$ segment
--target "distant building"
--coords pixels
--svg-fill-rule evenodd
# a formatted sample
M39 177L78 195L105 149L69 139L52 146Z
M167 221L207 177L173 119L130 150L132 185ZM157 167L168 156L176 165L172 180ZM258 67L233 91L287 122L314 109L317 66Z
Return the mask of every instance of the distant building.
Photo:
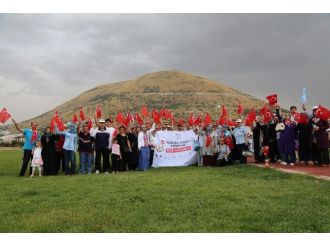
M24 141L24 135L20 133L18 134L14 134L2 136L0 138L0 143L12 143L13 141L22 142Z

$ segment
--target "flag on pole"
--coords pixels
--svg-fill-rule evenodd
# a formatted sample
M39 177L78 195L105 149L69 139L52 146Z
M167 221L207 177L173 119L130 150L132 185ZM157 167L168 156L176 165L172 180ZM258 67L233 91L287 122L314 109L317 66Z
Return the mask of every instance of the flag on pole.
M238 115L241 115L243 113L244 109L243 105L239 102L237 112Z
M3 124L11 118L11 114L8 112L6 108L3 108L1 112L0 113L0 122L3 123Z
M72 120L72 121L75 125L78 121L78 119L76 114L75 112Z
M85 119L86 118L82 107L80 107L80 111L79 114L81 121L84 121Z
M277 95L278 94L273 94L266 97L266 98L269 102L269 104L273 106L274 105L278 102Z
M99 105L100 104L97 104L95 112L97 118L101 118L102 114L101 109Z
M141 112L142 116L147 117L148 117L148 110L146 106L144 106L141 108Z
M136 113L134 117L135 121L137 121L140 126L144 125L143 124L143 120L141 116L140 117L139 113Z
M89 130L93 127L93 123L90 117L89 118L87 124L88 130Z
M307 96L306 87L303 87L303 91L301 97L301 101L303 104L307 104Z

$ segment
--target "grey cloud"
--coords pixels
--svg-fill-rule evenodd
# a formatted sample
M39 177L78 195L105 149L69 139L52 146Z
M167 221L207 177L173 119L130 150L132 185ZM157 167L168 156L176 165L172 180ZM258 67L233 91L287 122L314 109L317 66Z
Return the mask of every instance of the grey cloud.
M66 99L73 97L84 90L102 83L133 78L145 73L165 69L178 69L208 77L222 82L263 99L268 93L275 92L279 94L283 107L299 103L301 87L307 86L311 104L322 103L329 106L328 92L329 88L328 78L330 63L328 53L330 46L329 15L323 14L35 14L31 15L11 14L1 14L0 19L0 86L8 79L15 81L15 88L20 86L21 92L32 97L46 94L56 99L59 89L68 88L58 96L59 101L52 107ZM17 113L22 119L31 117L49 109L50 105L46 104L33 113L20 112L17 106ZM12 107L20 100L13 98Z

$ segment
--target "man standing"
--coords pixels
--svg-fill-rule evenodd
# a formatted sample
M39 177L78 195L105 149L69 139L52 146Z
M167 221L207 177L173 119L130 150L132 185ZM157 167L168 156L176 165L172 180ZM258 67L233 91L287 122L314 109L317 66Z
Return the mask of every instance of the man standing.
M22 129L18 126L17 122L13 119L12 120L17 130L23 134L25 139L23 149L24 150L23 155L23 159L22 166L20 171L19 176L25 176L26 170L30 160L32 159L32 150L34 146L37 139L39 139L39 135L37 129L38 123L34 121L32 122L31 123L31 129L27 128Z
M95 174L99 174L101 169L101 157L102 155L103 163L103 171L107 174L108 174L110 170L109 153L109 141L110 135L106 128L104 119L100 119L99 122L98 127L99 125L98 129L96 129L92 128L90 131L90 135L95 138L95 148L96 152L95 163Z
M246 164L247 161L245 156L242 155L243 152L246 147L247 147L248 143L248 132L245 126L242 126L242 121L241 119L237 119L236 122L237 127L233 130L233 134L235 138L237 151L238 151L238 155L240 162L241 165Z

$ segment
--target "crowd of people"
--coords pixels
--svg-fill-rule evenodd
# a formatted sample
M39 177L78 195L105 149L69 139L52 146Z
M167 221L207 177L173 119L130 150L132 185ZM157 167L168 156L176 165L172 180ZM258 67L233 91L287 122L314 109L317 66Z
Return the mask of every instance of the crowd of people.
M38 130L38 123L32 121L31 128L22 129L14 119L12 120L17 130L23 134L25 138L22 164L19 176L24 176L31 160L30 177L34 176L37 169L39 176L56 175L63 171L66 175L85 174L114 173L139 170L144 171L150 168L153 162L154 152L158 146L155 137L157 131L193 131L195 135L194 146L197 156L197 165L202 166L222 166L237 163L243 165L247 163L247 157L254 155L255 163L264 163L266 159L273 163L292 166L296 164L322 166L329 166L329 120L321 119L316 116L317 106L313 107L312 112L308 113L303 105L303 113L307 120L303 123L297 120L297 107L291 106L290 113L282 114L276 105L276 111L266 123L261 115L256 117L251 124L239 118L229 124L219 121L205 124L201 123L195 124L178 121L175 127L172 122L158 122L146 121L141 124L131 123L127 126L108 119L98 118L95 114L93 126L86 122L69 122L60 130L56 124L53 130L50 126L45 128L41 136ZM77 152L79 159L79 167L77 167Z

